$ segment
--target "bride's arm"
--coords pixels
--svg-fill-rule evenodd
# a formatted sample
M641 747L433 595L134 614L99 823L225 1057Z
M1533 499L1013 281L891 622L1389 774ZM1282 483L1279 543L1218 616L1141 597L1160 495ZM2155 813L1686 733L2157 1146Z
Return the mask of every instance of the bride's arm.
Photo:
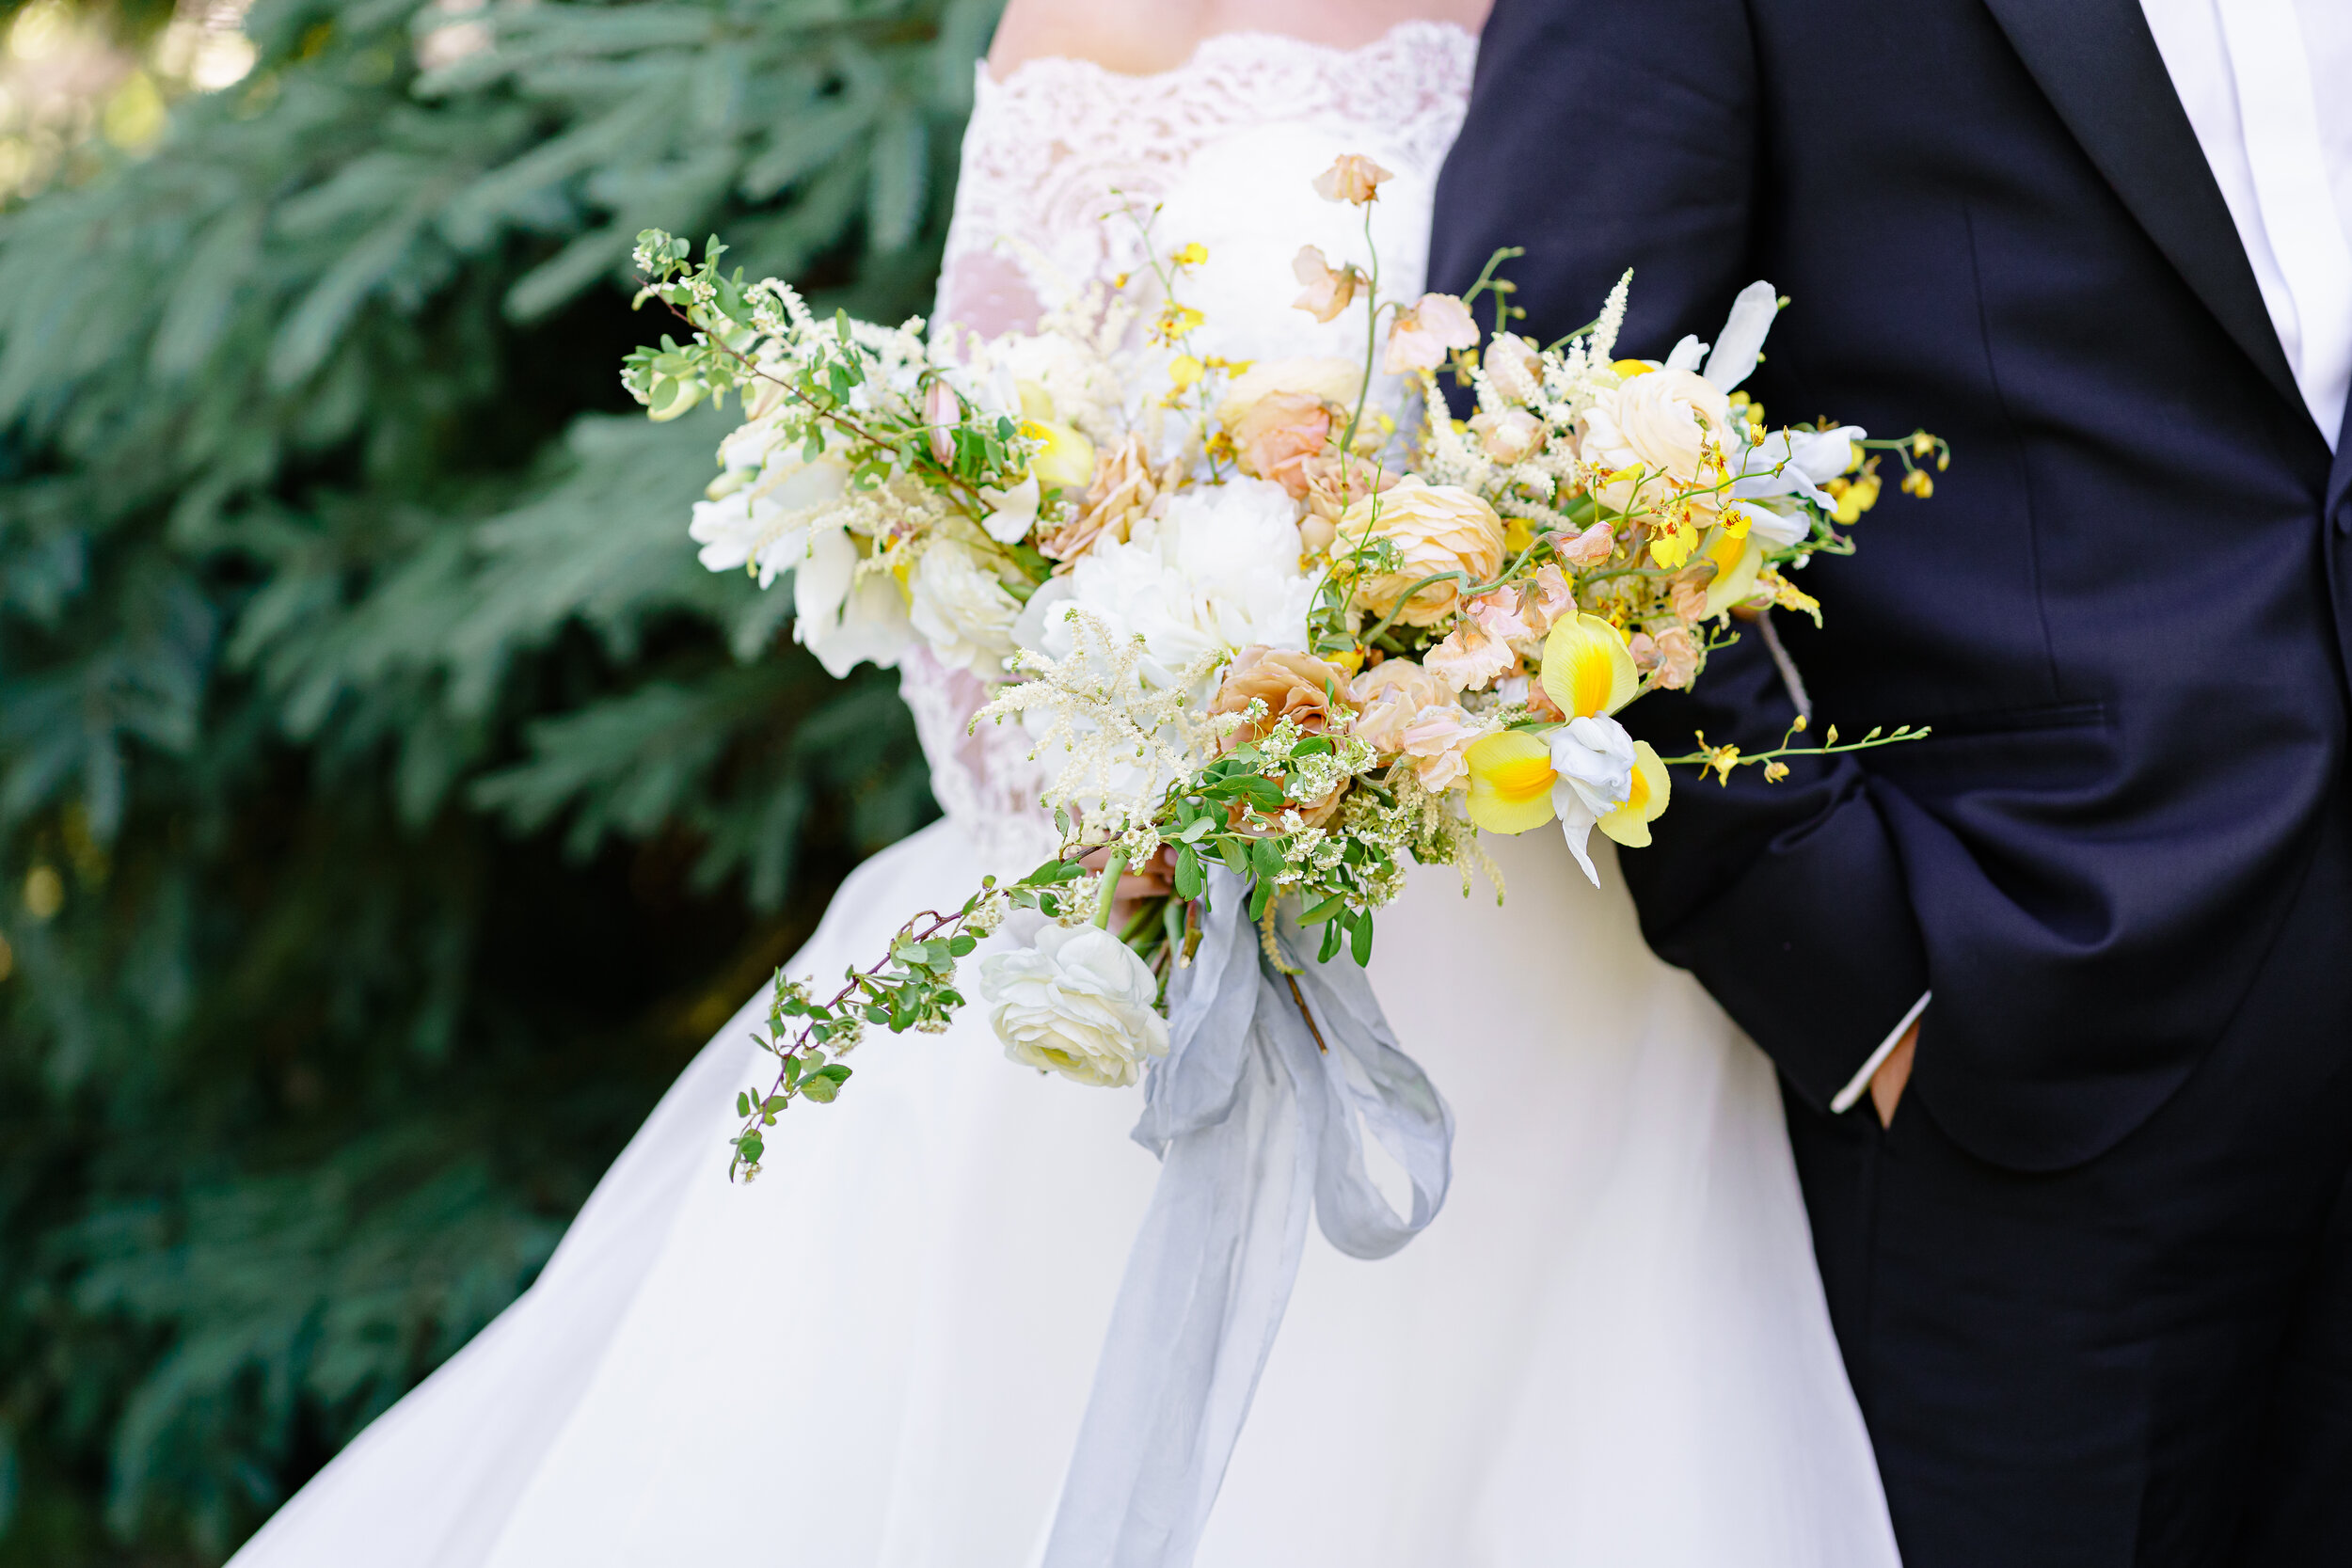
M1045 56L1086 59L1124 74L1146 74L1173 69L1187 60L1203 39L1238 30L1273 33L1343 48L1372 42L1402 22L1420 20L1450 22L1474 31L1483 24L1490 0L1011 0L999 24L989 56L991 71L1000 78L1026 60Z

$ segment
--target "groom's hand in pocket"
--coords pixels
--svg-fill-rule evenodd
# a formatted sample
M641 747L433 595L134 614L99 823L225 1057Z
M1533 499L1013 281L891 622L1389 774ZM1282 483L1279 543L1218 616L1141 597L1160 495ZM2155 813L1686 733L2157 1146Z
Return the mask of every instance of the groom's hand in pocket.
M1868 1090L1875 1110L1883 1129L1890 1126L1912 1069L1919 1023L1915 1020L1896 1046L1875 1070L1869 1080Z

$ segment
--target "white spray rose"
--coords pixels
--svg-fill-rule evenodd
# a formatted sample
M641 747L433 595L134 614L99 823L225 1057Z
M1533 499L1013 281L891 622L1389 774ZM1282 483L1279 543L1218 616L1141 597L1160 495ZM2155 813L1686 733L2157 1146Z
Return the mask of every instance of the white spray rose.
M780 572L797 568L805 553L811 525L843 496L849 476L846 463L826 455L810 464L802 461L798 450L765 451L744 438L761 433L750 426L730 437L723 451L730 471L714 488L717 498L694 503L689 536L702 546L698 559L710 571L733 571L755 565L764 590Z
M1003 677L1005 660L1013 651L1012 628L1022 607L994 574L986 568L964 545L943 538L923 550L913 574L910 621L928 641L945 665L967 668L986 681Z
M1122 1086L1135 1083L1147 1060L1164 1055L1168 1047L1168 1025L1152 1006L1158 985L1148 965L1124 943L1105 930L1088 925L1075 927L1048 926L1040 931L1035 946L988 957L981 964L980 993L994 1030L1011 1060L1098 1086Z
M806 537L805 553L794 571L795 639L810 649L834 677L842 678L861 660L884 668L894 667L913 638L906 605L895 580L883 572L858 572L863 553L857 541L837 525L815 527Z

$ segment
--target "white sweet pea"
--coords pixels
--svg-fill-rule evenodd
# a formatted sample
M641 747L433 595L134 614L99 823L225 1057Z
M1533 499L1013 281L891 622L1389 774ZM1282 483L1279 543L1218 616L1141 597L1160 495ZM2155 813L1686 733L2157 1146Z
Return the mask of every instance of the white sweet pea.
M810 649L834 677L842 678L859 662L869 661L882 668L893 668L913 639L906 605L895 580L885 573L857 571L863 555L857 543L838 524L812 529L794 576L795 639Z
M1033 475L1006 491L983 485L979 491L980 499L992 509L982 520L982 528L998 544L1012 545L1024 540L1036 525L1041 498L1040 481Z
M1558 776L1550 798L1570 850L1587 876L1597 886L1597 875L1588 852L1589 832L1598 820L1631 799L1637 755L1632 739L1613 718L1599 716L1575 719L1550 734L1551 764Z
M1098 1086L1133 1085L1147 1061L1166 1054L1168 1044L1168 1025L1153 1006L1158 983L1147 964L1127 945L1103 928L1050 926L1040 930L1034 946L992 956L981 961L979 991L993 1028L1012 1061Z
M1006 660L1015 649L1012 631L1022 605L964 545L941 538L923 550L913 574L909 619L946 666L967 668L986 681L1002 678Z
M1750 375L1761 358L1761 349L1782 302L1771 283L1760 280L1750 283L1740 293L1701 373L1726 395Z
M1768 549L1787 548L1801 543L1811 534L1811 519L1803 514L1790 515L1749 501L1732 500L1723 508L1726 515L1747 518L1751 536L1762 541Z
M1846 470L1852 461L1852 443L1867 435L1862 427L1847 425L1822 432L1783 430L1773 433L1761 442L1745 450L1731 494L1737 499L1764 500L1783 497L1795 497L1830 509L1836 502L1819 487Z

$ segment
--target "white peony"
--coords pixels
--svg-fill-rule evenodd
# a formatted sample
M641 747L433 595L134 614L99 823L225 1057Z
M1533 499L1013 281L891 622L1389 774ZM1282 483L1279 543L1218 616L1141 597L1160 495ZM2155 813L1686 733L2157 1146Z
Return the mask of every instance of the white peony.
M1006 660L1013 651L1012 627L1023 607L996 577L963 544L941 538L921 552L913 574L909 616L914 628L924 637L945 666L969 669L984 680L1001 679Z
M913 638L906 604L895 580L886 572L859 572L864 553L859 543L837 524L809 530L803 554L794 574L795 639L810 649L834 677L842 678L861 660L884 668L894 667Z
M989 957L982 961L979 991L994 1030L1011 1060L1098 1086L1123 1086L1135 1083L1146 1060L1165 1055L1168 1045L1168 1025L1153 1006L1158 982L1137 954L1107 931L1088 924L1076 927L1048 926L1040 931L1034 946Z
M731 436L722 452L731 471L711 488L719 494L693 506L689 536L702 546L698 559L708 571L731 571L755 566L764 590L780 572L798 567L805 551L811 525L842 497L849 480L847 464L830 455L803 463L798 450L768 451L756 439L765 433L747 426Z
M1280 485L1265 481L1240 481L1184 492L1170 498L1163 516L1139 518L1129 540L1094 548L1033 596L1015 631L1020 642L1059 659L1073 652L1068 612L1082 609L1122 637L1143 639L1142 676L1163 689L1203 655L1258 645L1295 650L1306 647L1306 621L1315 584L1301 567L1296 506Z

